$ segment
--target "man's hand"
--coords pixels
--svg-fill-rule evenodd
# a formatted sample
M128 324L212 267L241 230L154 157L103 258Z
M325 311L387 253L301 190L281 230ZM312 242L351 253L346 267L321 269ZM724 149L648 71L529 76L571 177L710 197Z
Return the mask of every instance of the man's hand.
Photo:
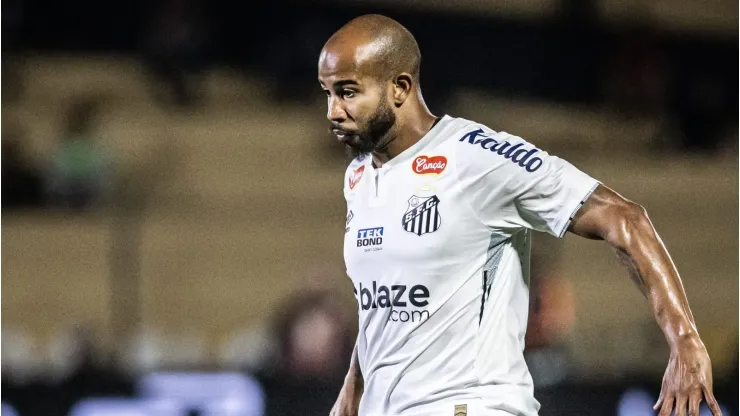
M660 396L654 407L655 411L660 409L659 416L671 416L671 411L675 409L675 416L686 416L688 407L688 416L698 416L700 404L702 399L706 400L709 408L714 416L721 416L721 411L712 391L712 373L711 362L705 347L697 335L677 342L675 346L671 348L671 353L667 369L664 376Z

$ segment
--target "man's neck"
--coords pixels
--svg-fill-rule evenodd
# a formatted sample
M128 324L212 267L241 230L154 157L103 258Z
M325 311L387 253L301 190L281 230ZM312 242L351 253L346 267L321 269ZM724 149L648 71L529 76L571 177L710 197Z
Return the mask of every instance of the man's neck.
M395 139L391 141L386 148L381 151L374 151L372 154L374 165L380 167L387 162L415 144L420 140L431 130L438 118L427 110L412 119L405 122L400 120L399 130Z

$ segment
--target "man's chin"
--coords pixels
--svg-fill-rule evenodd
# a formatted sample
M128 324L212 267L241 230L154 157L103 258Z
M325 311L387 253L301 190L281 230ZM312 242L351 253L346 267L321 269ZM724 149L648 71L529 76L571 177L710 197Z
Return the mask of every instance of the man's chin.
M359 135L351 135L346 138L344 142L346 145L356 149L361 150L365 147L367 147L366 143L365 143Z
M354 159L358 157L362 154L368 153L357 148L345 143L345 150L346 154L350 159Z

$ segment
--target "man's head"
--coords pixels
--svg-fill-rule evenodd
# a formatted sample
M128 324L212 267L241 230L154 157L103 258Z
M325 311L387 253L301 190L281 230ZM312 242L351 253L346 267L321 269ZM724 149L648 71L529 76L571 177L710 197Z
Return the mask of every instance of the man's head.
M319 81L328 98L328 115L333 133L348 146L353 154L381 151L394 139L397 128L397 118L407 112L410 103L417 102L420 63L421 57L418 45L412 34L395 20L379 15L365 15L352 20L336 32L326 43L319 58Z

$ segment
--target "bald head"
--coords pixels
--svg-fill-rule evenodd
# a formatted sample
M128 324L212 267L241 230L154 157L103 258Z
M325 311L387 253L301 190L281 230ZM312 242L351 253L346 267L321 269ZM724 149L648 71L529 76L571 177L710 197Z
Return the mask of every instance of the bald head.
M318 81L327 97L327 117L331 123L331 130L353 155L368 153L388 155L395 154L420 137L420 131L427 131L435 118L426 107L419 86L419 70L421 57L418 45L412 34L396 21L381 15L365 15L352 20L339 29L326 43L319 58Z
M418 84L421 55L417 42L411 33L403 26L393 19L380 15L371 14L358 17L350 21L332 35L323 48L320 60L320 65L333 67L334 70L349 71L373 77L382 81L392 80L401 73L407 73L411 75L414 82Z

